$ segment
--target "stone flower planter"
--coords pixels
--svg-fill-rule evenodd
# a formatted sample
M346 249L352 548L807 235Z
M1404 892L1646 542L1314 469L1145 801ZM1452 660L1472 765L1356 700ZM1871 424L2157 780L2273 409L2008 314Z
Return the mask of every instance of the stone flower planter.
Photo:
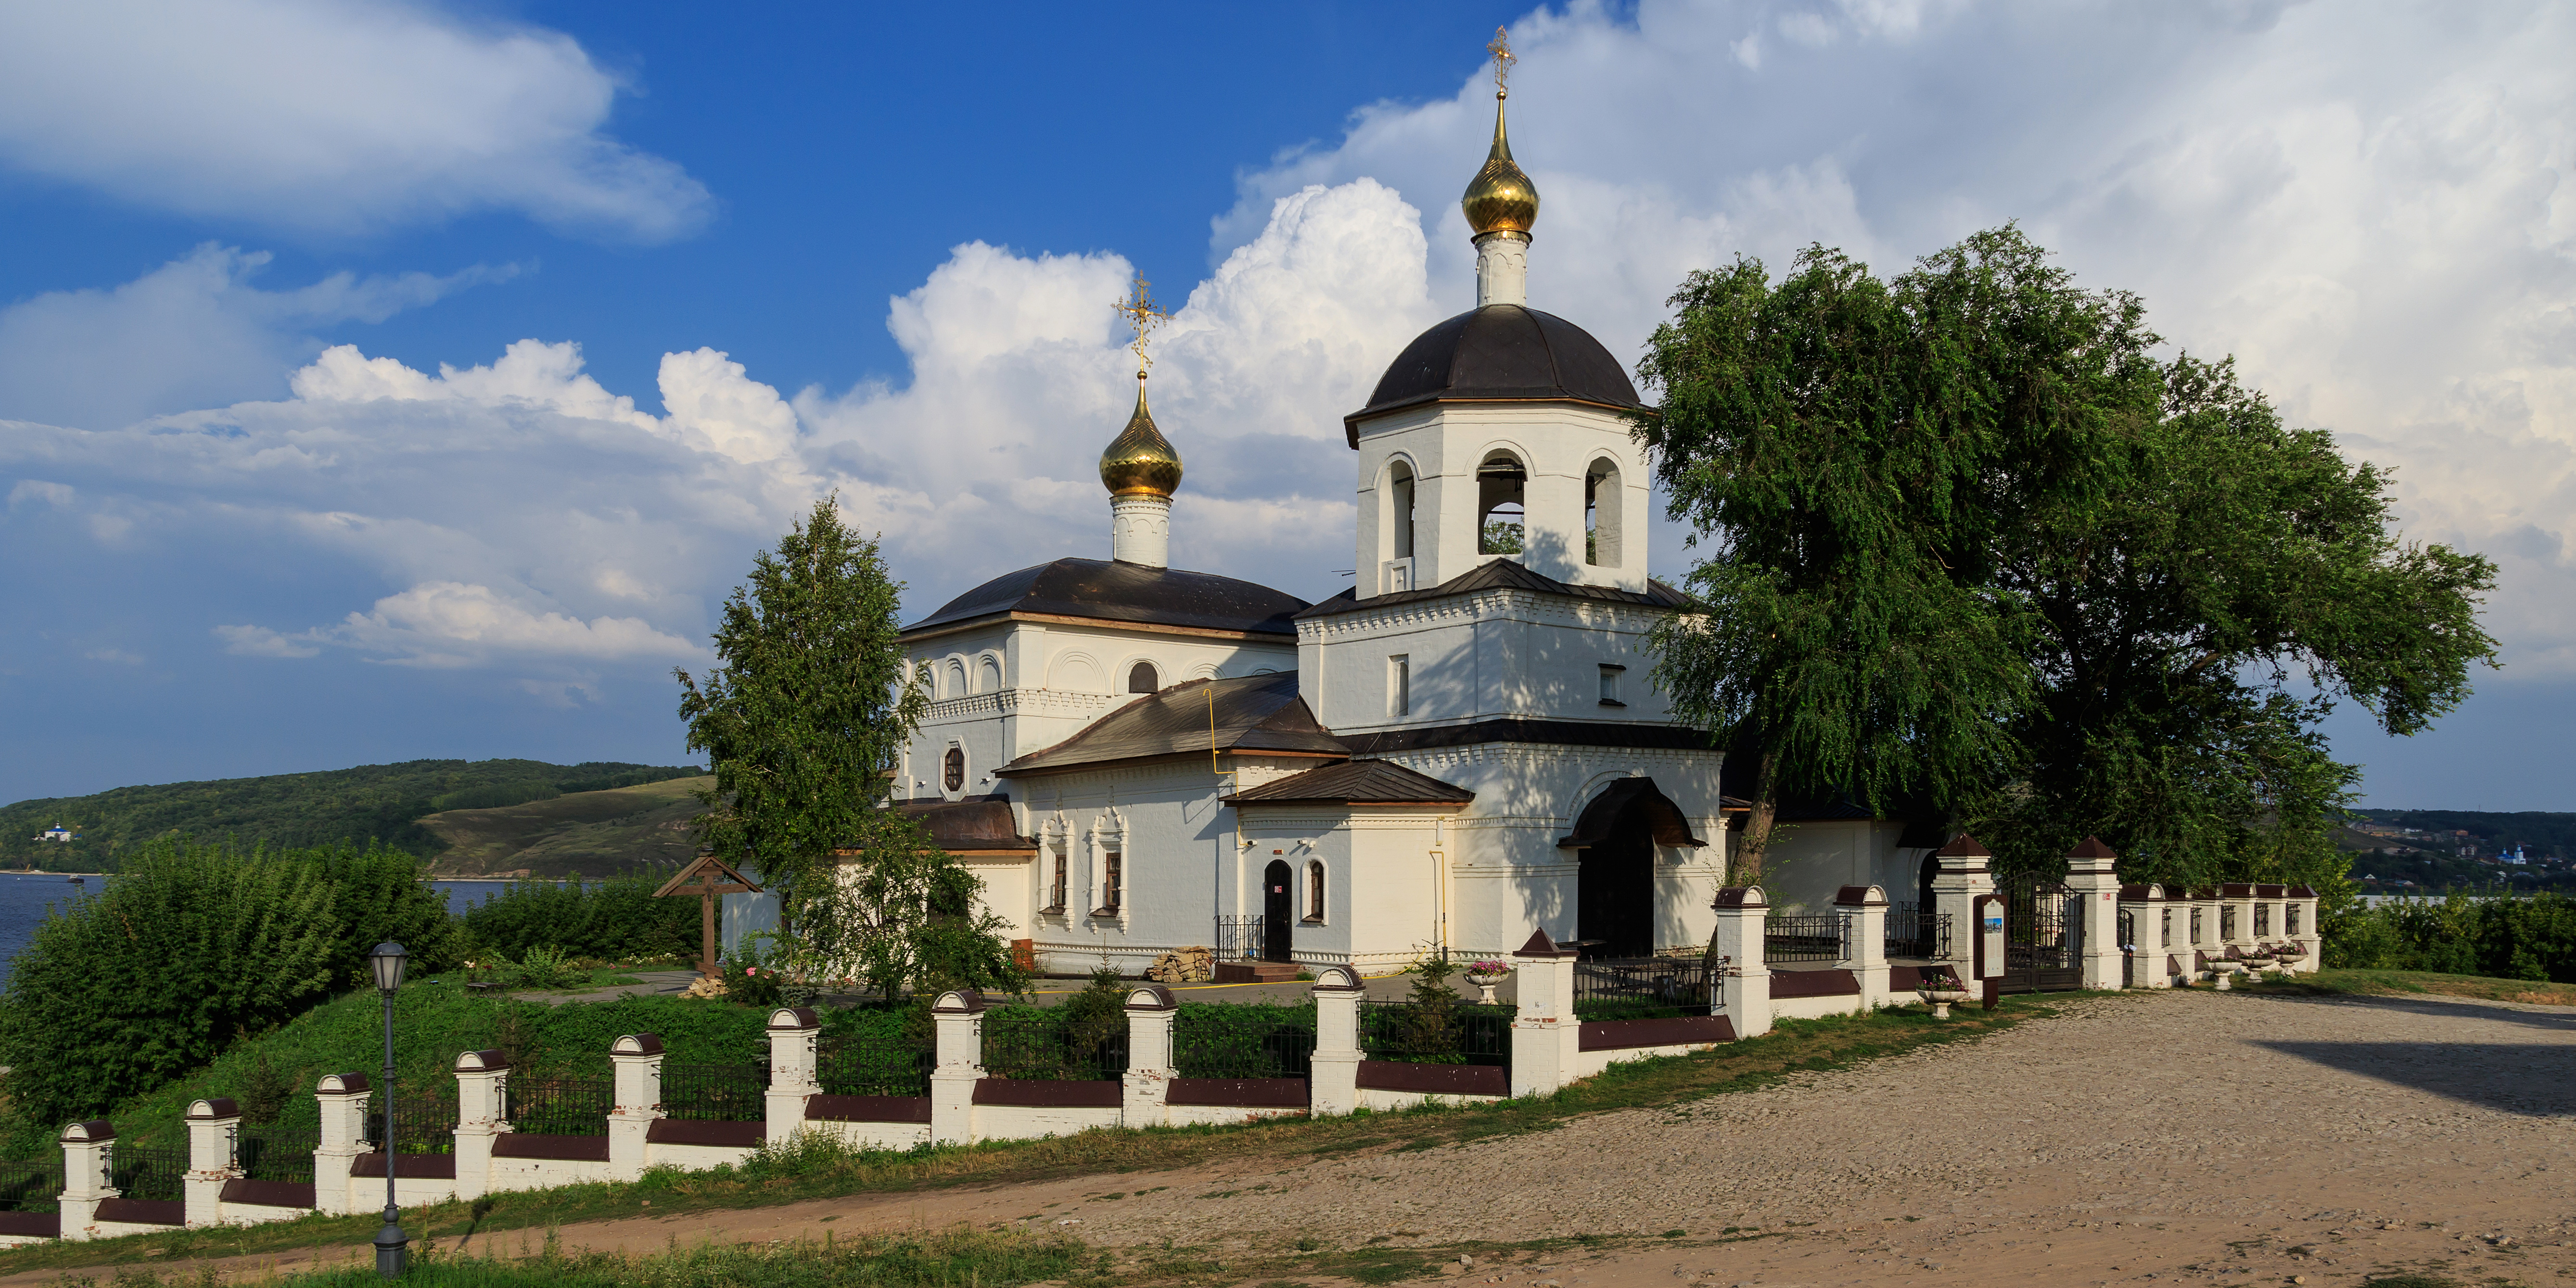
M1949 1019L1949 1009L1951 1005L1967 1001L1970 995L1966 989L1954 987L1925 987L1917 988L1918 996L1932 1008L1933 1019L1944 1020Z

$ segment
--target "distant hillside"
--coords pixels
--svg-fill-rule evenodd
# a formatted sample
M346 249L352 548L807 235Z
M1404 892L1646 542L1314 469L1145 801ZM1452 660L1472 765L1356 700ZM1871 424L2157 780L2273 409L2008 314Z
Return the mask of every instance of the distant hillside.
M601 762L567 765L514 759L485 761L427 760L308 773L120 788L84 797L26 800L0 808L0 867L36 866L51 870L113 870L118 853L155 837L172 833L292 846L376 839L423 856L435 855L447 843L418 821L440 811L500 807L704 774L700 767ZM69 845L32 839L58 823L81 835Z
M432 871L439 876L594 876L675 870L696 853L696 838L687 821L702 809L692 792L714 786L713 776L667 779L649 784L560 796L552 799L493 808L455 810L422 817L419 825L448 844L432 861Z
M2462 845L2471 845L2489 855L2519 846L2529 858L2576 858L2576 812L2492 812L2445 810L2395 810L2374 808L2358 812L2359 820L2416 829L2423 835L2410 838L2368 838L2373 845L2350 848L2373 848L2380 845L2409 844L2426 850L2454 851ZM2462 830L2470 835L2464 839L2448 835Z

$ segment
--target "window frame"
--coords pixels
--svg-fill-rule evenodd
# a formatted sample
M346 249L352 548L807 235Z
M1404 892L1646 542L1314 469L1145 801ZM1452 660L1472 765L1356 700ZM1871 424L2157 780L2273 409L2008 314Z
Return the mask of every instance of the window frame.
M961 744L952 744L943 752L941 778L944 793L962 794L967 783L968 771L965 752Z
M1627 705L1621 697L1622 681L1626 667L1620 664L1602 663L1597 665L1600 691L1598 706L1624 709Z
M1126 694L1131 697L1159 692L1162 687L1159 667L1149 659L1139 659L1131 665L1126 681ZM1141 671L1151 682L1151 687L1141 689L1137 687L1137 676Z
M1406 653L1388 655L1388 718L1405 718L1411 714L1410 697L1410 655Z
M1046 891L1050 903L1039 910L1043 915L1064 916L1069 902L1070 888L1069 856L1060 838L1050 840L1045 849L1051 861L1050 883Z
M1103 903L1091 913L1095 917L1115 919L1122 916L1123 880L1123 849L1103 849L1100 853L1102 878L1100 888Z
M1304 899L1307 905L1300 919L1300 925L1317 926L1326 924L1326 865L1319 859L1310 859L1306 865Z

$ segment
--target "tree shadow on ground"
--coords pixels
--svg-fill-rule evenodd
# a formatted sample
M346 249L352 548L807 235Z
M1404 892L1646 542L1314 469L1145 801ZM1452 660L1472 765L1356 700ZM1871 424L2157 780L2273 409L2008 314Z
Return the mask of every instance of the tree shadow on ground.
M2506 1113L2529 1116L2576 1116L2576 1046L2545 1044L2269 1040L2252 1043L2334 1069ZM2368 1104L2355 1106L2367 1114Z
M2397 1010L2412 1014L2453 1019L2472 1019L2565 1033L2576 1033L2576 1009L2502 1003L2481 999L2437 996L2334 995L2330 996L2282 996L2266 999L2298 1004L2360 1007Z

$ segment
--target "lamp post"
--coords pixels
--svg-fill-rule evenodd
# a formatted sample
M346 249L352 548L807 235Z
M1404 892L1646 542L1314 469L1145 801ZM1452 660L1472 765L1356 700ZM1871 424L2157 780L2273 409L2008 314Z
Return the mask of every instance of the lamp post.
M407 1238L399 1227L395 1188L397 1172L394 1131L394 1050L393 1027L395 994L402 982L408 954L400 943L388 942L377 945L368 958L383 1001L383 1027L384 1039L382 1152L385 1161L386 1195L383 1227L374 1240L379 1277L390 1280L402 1276L407 1264Z

